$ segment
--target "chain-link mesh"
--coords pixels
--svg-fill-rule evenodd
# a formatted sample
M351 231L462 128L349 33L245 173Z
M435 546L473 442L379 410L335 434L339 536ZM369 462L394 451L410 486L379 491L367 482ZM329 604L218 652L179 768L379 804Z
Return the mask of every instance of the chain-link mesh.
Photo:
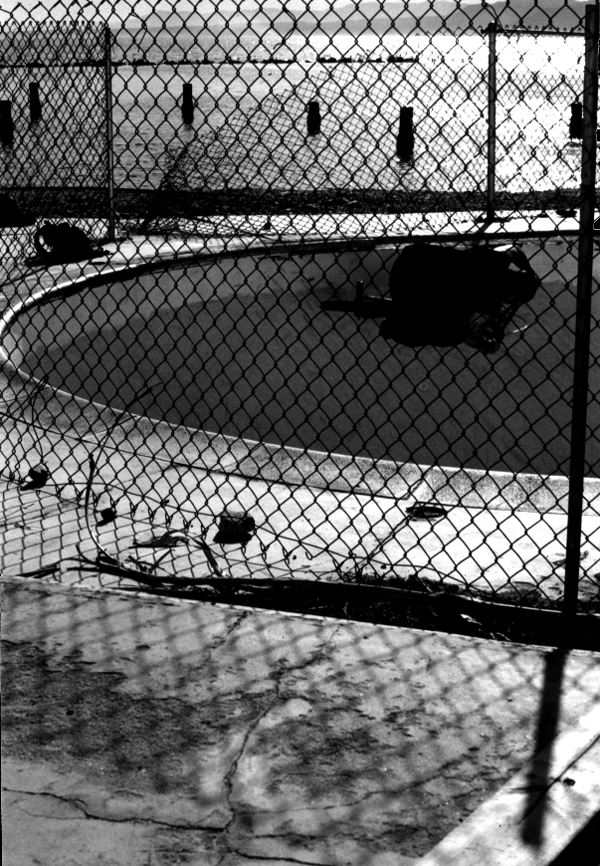
M8 24L2 35L3 52L0 67L0 88L4 108L0 129L2 153L2 186L20 208L23 223L33 225L37 215L83 217L81 225L98 237L106 237L106 229L99 216L107 211L107 142L105 101L106 87L103 28L97 24L72 21L62 24L46 21L35 23L26 20L19 26ZM8 257L19 260L31 252L26 233L12 237L7 249ZM15 221L7 220L7 203L3 202L3 225L12 225Z
M424 4L366 4L364 13L334 2L322 14L238 8L163 13L147 4L101 3L78 11L59 3L32 11L19 4L3 19L1 93L4 280L5 477L31 490L31 515L43 522L45 495L70 501L79 516L65 537L88 536L87 555L124 583L132 576L162 590L178 581L208 592L206 578L238 580L228 598L293 579L312 581L315 596L334 583L346 605L356 584L444 593L467 603L489 600L559 610L565 595L565 535L572 512L573 402L577 388L588 393L578 600L579 612L598 613L600 413L598 276L592 220L585 218L581 166L597 120L588 107L590 33L585 39L584 4L566 3L549 15L536 6L526 13L464 5L445 18ZM414 335L461 308L461 331L448 338ZM575 378L575 358L586 332L591 339L588 381ZM54 565L51 547L30 564L34 570ZM536 290L521 296L513 285L526 276ZM28 557L21 551L3 556L6 569ZM591 314L583 303L586 279L592 279ZM432 272L433 260L443 252L445 265Z

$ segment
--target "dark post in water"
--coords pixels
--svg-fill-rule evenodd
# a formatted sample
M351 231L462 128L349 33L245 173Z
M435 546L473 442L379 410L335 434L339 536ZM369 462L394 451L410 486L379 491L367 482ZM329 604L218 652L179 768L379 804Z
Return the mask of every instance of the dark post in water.
M42 115L41 110L41 106L39 94L39 84L36 82L30 82L29 87L29 95L30 117L31 122L33 123L40 120Z
M4 145L11 145L13 141L14 125L12 118L12 106L10 100L0 100L0 142Z
M192 125L193 121L194 111L192 91L192 83L183 83L182 115L183 123Z
M570 107L571 114L569 126L569 136L571 140L581 140L583 137L583 106L579 101L575 101Z
M413 159L414 155L414 140L413 111L413 107L400 107L400 119L399 132L396 145L396 153L398 158L402 161L409 161Z
M308 135L316 135L320 133L321 129L321 119L319 103L318 101L311 101L308 105L307 129Z

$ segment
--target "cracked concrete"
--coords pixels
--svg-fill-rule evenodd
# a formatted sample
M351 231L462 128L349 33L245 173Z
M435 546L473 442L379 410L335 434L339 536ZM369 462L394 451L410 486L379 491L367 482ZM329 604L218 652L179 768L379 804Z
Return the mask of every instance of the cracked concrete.
M194 862L214 866L221 862L226 852L217 836L206 831L191 829L182 830L176 827L139 820L108 820L88 812L81 804L51 794L11 789L3 784L4 862L13 866L26 866L61 862L65 866L80 866L84 864L128 864L132 866L150 866L190 862L188 855L194 855ZM21 764L18 768L31 779L35 776L37 767ZM14 768L8 761L2 777L12 777Z
M426 853L513 775L538 747L541 705L547 706L548 675L559 651L372 625L91 591L13 579L3 583L3 804L5 861L12 866L105 866L172 866L234 866L300 864L323 866L407 866ZM556 734L597 703L600 695L600 655L561 651L561 679L553 693L557 719Z

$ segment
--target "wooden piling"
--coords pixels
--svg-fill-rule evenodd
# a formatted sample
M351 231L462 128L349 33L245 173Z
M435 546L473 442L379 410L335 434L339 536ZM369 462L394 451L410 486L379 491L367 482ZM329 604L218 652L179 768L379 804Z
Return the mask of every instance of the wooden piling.
M192 83L184 83L183 86L182 115L183 122L190 125L193 123L194 111L192 88Z
M396 155L402 161L409 161L413 159L414 155L414 138L413 107L400 107L400 117L399 132L396 145Z
M316 135L320 133L321 129L321 118L319 102L317 101L312 101L308 103L307 130L308 135Z
M569 125L569 136L571 140L582 140L583 136L583 105L578 101L574 102L570 107L571 115Z
M0 100L0 142L4 145L11 145L13 141L14 131L14 124L12 118L12 105L10 100Z
M30 82L29 87L29 95L30 121L33 123L39 121L42 115L39 91L39 83L35 82Z

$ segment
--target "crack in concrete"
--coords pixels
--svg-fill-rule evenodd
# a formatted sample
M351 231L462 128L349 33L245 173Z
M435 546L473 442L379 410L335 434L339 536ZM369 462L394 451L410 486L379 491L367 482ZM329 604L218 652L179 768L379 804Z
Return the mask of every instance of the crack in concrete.
M249 861L269 861L294 864L298 866L327 866L327 864L321 864L313 860L309 861L282 856L273 857L261 855L249 855L230 847L227 838L228 832L238 817L233 794L234 779L249 742L251 738L267 715L282 701L288 701L281 693L282 681L288 675L304 669L326 657L326 645L332 642L337 634L341 629L341 625L336 625L335 630L322 641L308 659L298 665L281 667L276 673L273 699L257 717L247 730L237 754L232 761L229 769L224 778L227 802L231 813L231 819L223 829L227 851L218 862L218 866L231 854L241 857ZM227 637L242 620L243 616L229 631Z
M282 680L289 674L305 668L325 657L325 644L332 640L341 627L337 625L334 632L318 645L315 652L304 662L294 666L286 666L277 671L275 677L274 698L267 707L263 710L249 727L245 735L238 753L232 762L229 770L225 776L225 782L228 792L228 802L230 802L230 796L233 785L233 779L248 743L251 737L264 718L274 709L279 701L286 701L290 699L281 695ZM245 612L235 624L229 630L225 640L250 612Z
M257 717L247 730L237 755L233 759L229 769L224 778L224 784L226 791L226 799L231 812L232 817L224 828L225 832L230 828L236 817L236 811L232 804L233 781L239 765L251 737L262 721L275 707L280 700L279 687L279 679L276 680L275 687L275 697L270 703Z
M286 807L282 809L259 809L255 810L256 814L274 815L286 813L298 813L315 811L315 812L349 808L363 803L370 798L382 795L392 798L397 797L407 790L410 790L412 786L408 785L393 789L378 789L367 793L357 799L347 802L335 804L316 806L305 806L294 808ZM268 834L258 834L257 838L267 838Z
M26 809L22 810L32 817L46 817L50 820L92 820L118 824L150 825L172 829L211 833L224 833L223 828L206 827L201 824L180 824L148 818L138 818L134 817L116 818L92 813L85 807L85 803L77 798L72 798L45 791L33 791L14 789L2 786L2 791L7 793L35 797L48 797L67 804L82 813L81 819L76 816L48 816L30 812Z
M272 861L276 863L286 863L297 864L297 866L331 866L331 863L327 864L322 862L318 862L314 860L307 861L287 856L277 856L253 855L247 854L232 848L221 859L217 865L220 866L224 859L231 854L241 857L249 861L258 861L263 862Z
M230 627L226 629L225 634L217 639L214 644L211 644L208 648L208 656L211 657L214 652L222 647L229 639L235 630L240 626L242 622L250 616L250 611L244 611L243 613L239 614Z
M82 801L76 798L63 797L46 791L26 791L8 788L2 785L2 791L8 793L34 797L46 797L67 804L83 814L79 820L95 817L88 814ZM63 816L55 815L49 816L29 811L26 807L22 809L31 817L45 817L51 820L78 820L75 815Z
M287 674L294 673L301 671L319 662L330 658L326 651L328 644L332 644L336 637L342 626L336 625L332 633L319 642L316 648L304 662L293 665L287 666L279 672L278 680Z

